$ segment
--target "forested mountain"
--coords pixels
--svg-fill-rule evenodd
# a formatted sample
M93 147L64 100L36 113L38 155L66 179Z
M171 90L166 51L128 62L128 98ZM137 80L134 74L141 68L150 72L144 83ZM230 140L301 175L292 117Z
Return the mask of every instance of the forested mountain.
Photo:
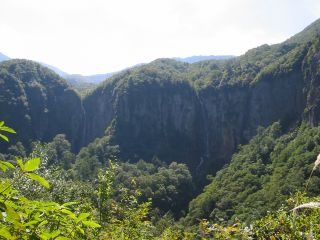
M308 184L308 194L312 196L318 196L320 193L319 185L320 181L319 173L315 172L309 180L309 178L316 158L320 151L320 127L311 128L305 124L286 134L283 133L282 127L279 123L275 123L266 129L259 129L258 134L252 139L248 145L241 146L239 151L233 155L230 164L220 171L212 178L212 182L206 187L203 193L198 196L191 202L189 214L186 219L191 223L195 223L197 219L206 218L215 222L234 223L237 219L249 223L266 215L268 211L279 208L294 193L298 191L305 191Z
M266 45L250 50L244 55L234 59L225 61L206 61L193 64L181 63L168 59L160 59L144 66L127 71L115 76L99 87L90 95L83 100L87 115L86 132L84 137L86 144L92 141L97 137L102 137L104 132L108 128L107 134L109 139L108 144L119 145L121 158L136 161L140 159L150 160L155 156L167 162L174 161L187 163L192 172L203 176L202 170L208 170L212 173L227 163L239 144L247 143L255 134L258 126L267 126L276 121L280 121L288 128L303 120L316 123L317 110L310 102L317 100L310 95L317 94L313 85L316 69L312 69L311 60L317 57L318 45L316 36L312 42L298 43L284 43L270 46Z
M303 31L285 42L274 45L264 45L250 50L242 56L225 60L209 60L191 64L170 59L158 59L148 64L125 70L111 77L82 98L60 77L47 68L28 60L11 60L0 63L0 118L17 131L18 136L11 138L13 144L19 140L26 148L31 148L30 141L52 141L48 165L55 163L65 169L69 178L93 183L99 174L99 168L108 166L108 159L117 159L121 164L114 178L119 187L125 181L129 192L136 189L131 189L130 182L140 190L139 200L145 200L149 197L153 198L152 202L162 214L170 209L176 218L181 216L195 193L199 193L206 182L206 175L211 173L210 183L199 196L192 201L189 207L189 213L184 220L186 224L193 224L203 218L224 223L233 223L238 219L249 222L264 216L269 209L275 209L295 191L304 189L311 170L311 165L319 151L320 91L320 42L319 37L320 23L319 19ZM316 195L320 193L318 175L314 174L306 192ZM21 147L18 142L14 147L7 146L7 156ZM122 195L121 190L114 198L119 199Z
M85 76L80 74L71 74L67 73L56 67L48 64L42 63L41 64L50 69L60 76L61 77L65 79L68 84L72 86L72 88L76 90L79 94L84 95L85 95L97 86L97 85L113 75L113 73L100 74L92 75Z
M20 133L11 140L14 142L18 140L23 142L27 147L32 140L50 141L57 133L65 133L74 146L80 145L81 130L83 126L84 111L80 97L73 91L63 79L53 72L37 63L26 60L11 60L0 63L0 99L1 119L9 124Z
M317 88L315 82L318 70L313 65L317 61L318 45L317 36L310 42L311 37L309 29L318 29L320 23L316 22L306 29L306 41L302 41L303 32L299 34L299 41L294 41L294 37L288 42L270 46L266 45L250 50L242 56L230 60L220 61L205 61L192 64L182 63L169 59L160 59L145 65L124 71L116 75L98 87L82 100L70 89L65 84L63 80L48 70L32 62L12 60L1 64L2 72L2 91L10 96L4 98L1 109L10 109L2 119L13 122L18 131L23 122L38 121L24 138L48 140L58 133L65 133L72 142L73 148L78 150L91 142L96 138L105 136L109 139L106 144L117 145L120 150L120 158L124 160L137 161L141 158L149 161L155 157L167 162L176 161L186 163L194 174L203 175L202 169L213 173L227 163L239 144L247 143L255 133L258 126L267 126L276 121L282 121L288 128L303 119L314 124L318 123L317 98ZM19 89L10 91L8 86L13 82L17 83L13 86ZM37 98L36 104L32 99ZM314 30L315 37L318 32ZM27 121L26 117L32 119ZM10 102L15 99L15 103Z

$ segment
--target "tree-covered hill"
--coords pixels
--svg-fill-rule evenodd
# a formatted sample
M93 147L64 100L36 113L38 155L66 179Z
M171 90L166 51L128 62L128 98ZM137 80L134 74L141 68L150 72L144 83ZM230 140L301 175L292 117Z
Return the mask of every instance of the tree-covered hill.
M14 60L1 63L1 108L2 120L14 123L13 127L23 133L22 139L24 143L29 139L51 140L57 133L64 133L71 142L73 149L78 150L92 142L97 138L106 139L95 141L102 143L104 150L117 145L120 160L134 162L142 159L149 161L156 157L168 163L174 161L187 164L195 177L204 181L206 173L213 173L229 162L238 145L247 143L255 134L258 126L268 126L277 120L287 129L296 126L302 119L314 126L319 122L318 97L318 60L319 45L317 35L319 25L318 21L294 37L301 39L269 46L265 45L249 50L246 54L232 59L204 61L192 64L178 62L172 59L159 59L145 65L132 68L115 75L100 85L82 99L57 75L35 63L23 60ZM28 131L20 131L22 127Z
M315 172L310 180L308 180L316 158L320 151L320 127L310 128L304 123L300 127L284 135L280 123L275 123L266 129L259 129L258 134L251 140L249 144L241 146L238 152L234 154L230 163L213 177L211 183L205 187L204 192L195 198L190 204L190 210L186 220L193 224L198 219L206 218L216 222L234 222L238 219L249 223L262 217L269 211L277 210L293 193L306 190L307 182L309 181L307 192L313 196L320 195L320 190L319 186L320 180L318 171Z
M0 170L13 172L1 175L0 209L5 213L1 219L0 237L30 235L49 239L53 236L78 234L83 239L92 239L95 235L102 239L117 239L124 236L128 239L235 239L229 236L242 236L238 239L285 239L313 239L308 236L319 237L319 212L308 209L300 216L301 208L319 207L319 198L308 198L319 195L319 160L313 165L320 148L320 41L318 35L320 25L318 20L300 33L283 43L257 47L238 57L222 61L211 60L190 64L168 59L159 59L145 65L132 68L116 74L86 95L81 97L59 76L47 68L29 60L11 60L0 62L0 138L8 140L2 133L19 133L9 138L12 145L1 145L6 151L1 152ZM59 214L51 224L60 228L53 232L41 216L43 211L49 220ZM189 204L189 213L177 224L174 219L184 215L189 201L198 192L203 192ZM52 189L41 189L29 182L35 181L49 188L49 184L41 175L46 176L52 183ZM33 200L36 205L36 215L29 211ZM65 218L70 226L62 227L60 220ZM79 208L68 207L74 205L74 201L79 202ZM53 209L59 210L54 215L47 213ZM66 207L62 205L65 201L72 202ZM294 193L301 191L309 197ZM19 215L30 216L28 221ZM202 185L211 182L202 191ZM39 157L44 159L41 166ZM253 224L249 229L244 225ZM50 235L42 235L44 230Z
M79 146L81 134L83 115L83 110L80 97L72 90L62 78L48 69L34 62L26 60L8 60L0 63L0 118L12 126L19 134L11 139L13 143L18 139L27 146L33 140L50 141L57 133L65 133L72 142L73 146Z
M320 19L319 19L317 20L305 28L304 30L288 39L286 42L287 43L292 43L296 44L309 42L310 41L314 38L320 35Z
M84 99L84 105L87 117L85 138L86 144L92 141L97 137L108 136L108 144L119 146L121 159L136 161L141 158L149 161L155 156L167 162L176 161L186 163L194 174L202 176L206 173L216 171L227 163L239 144L247 143L256 132L258 125L267 126L276 121L281 121L287 129L304 119L311 122L315 121L316 109L308 103L316 100L311 96L315 87L312 82L314 70L310 68L310 59L315 57L319 48L316 37L312 42L300 44L289 44L285 43L271 46L265 45L249 51L244 55L232 60L222 61L206 61L194 64L180 63L170 59L159 59L149 64L126 71L113 77L99 87Z

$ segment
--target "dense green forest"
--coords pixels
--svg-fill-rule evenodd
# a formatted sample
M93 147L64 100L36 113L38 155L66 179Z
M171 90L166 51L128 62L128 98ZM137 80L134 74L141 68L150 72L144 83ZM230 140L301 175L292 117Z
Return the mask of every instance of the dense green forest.
M241 146L238 153L233 156L231 163L211 178L211 182L200 195L190 202L188 215L184 212L193 193L192 177L186 165L173 162L169 165L155 158L152 164L141 160L134 164L109 160L103 165L97 160L84 159L72 153L70 144L62 134L58 135L50 142L45 144L38 142L32 143L32 150L29 155L20 142L10 147L8 153L1 156L0 169L3 170L0 196L1 208L4 214L1 221L0 236L4 239L213 239L250 239L254 238L263 239L273 236L277 239L307 239L311 234L317 239L320 235L317 224L320 212L314 208L319 208L319 160L315 161L320 148L320 127L311 128L304 123L298 128L283 135L283 129L278 122L265 129L260 128L257 135L246 145ZM15 133L12 129L7 127L1 122L1 137L8 140L4 132Z
M320 19L301 32L283 43L258 47L239 57L225 60L210 60L190 64L168 59L158 59L148 64L128 69L113 76L92 90L80 94L62 78L50 70L32 61L17 59L0 62L0 172L0 210L0 239L228 239L316 239L320 237L319 223L320 177L319 173L320 133L319 89L320 71L320 43L319 39Z

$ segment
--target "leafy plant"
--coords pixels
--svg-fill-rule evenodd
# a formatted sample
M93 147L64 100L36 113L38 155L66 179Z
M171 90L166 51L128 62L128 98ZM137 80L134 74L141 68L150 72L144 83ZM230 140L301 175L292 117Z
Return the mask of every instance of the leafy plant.
M2 172L0 182L0 209L1 213L0 222L0 238L5 239L42 239L46 240L53 239L61 240L68 239L91 239L94 233L93 229L101 227L100 225L90 219L90 213L76 213L74 207L77 203L73 202L66 203L61 205L54 202L46 202L38 200L30 200L19 193L19 191L14 187L12 174L16 175L17 179L24 178L28 178L48 189L50 186L46 179L36 173L40 166L41 161L40 158L32 158L27 160L17 159L15 165L5 161L0 161L0 168ZM6 132L15 133L12 129L6 126L1 121L1 130ZM7 140L7 136L1 135L4 140Z
M13 134L17 133L11 128L6 126L5 125L4 121L0 121L0 138L1 138L6 141L8 142L9 141L8 137L1 133L2 132L11 133L15 133Z

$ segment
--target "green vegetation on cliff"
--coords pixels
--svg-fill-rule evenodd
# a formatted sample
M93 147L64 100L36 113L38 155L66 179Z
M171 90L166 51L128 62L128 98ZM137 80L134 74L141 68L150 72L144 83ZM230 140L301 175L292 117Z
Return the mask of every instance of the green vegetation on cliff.
M50 70L34 62L26 60L12 60L0 62L0 100L1 118L13 127L18 133L17 138L12 138L13 143L17 139L22 142L27 147L32 140L50 141L57 133L65 133L72 142L74 150L79 146L80 140L80 133L82 125L82 112L81 101L79 97L67 84L64 80Z
M192 222L196 219L207 218L216 222L233 222L237 219L249 223L265 215L268 211L272 211L277 209L294 193L298 191L304 191L314 164L316 158L320 151L320 127L310 128L305 123L295 130L283 135L280 124L276 123L265 129L259 129L258 135L253 138L248 145L241 146L238 152L234 154L230 163L213 177L211 183L205 187L204 192L190 203L190 210L187 219ZM320 180L318 171L316 171L309 181L307 192L312 196L318 196L320 192L319 186Z
M320 45L317 35L318 21L304 32L281 44L260 46L237 58L220 61L205 61L192 64L178 62L171 59L159 59L148 64L130 69L115 75L82 98L73 90L58 75L34 62L25 60L11 60L0 63L0 118L4 120L18 132L17 137L10 138L10 142L2 145L5 150L1 155L3 168L13 168L16 158L20 159L15 168L22 177L17 179L15 173L1 175L2 184L10 183L12 187L11 195L1 197L3 203L10 202L14 211L25 214L20 219L7 207L0 204L2 211L11 214L14 222L6 223L5 215L0 221L4 227L0 234L22 235L21 231L15 229L15 224L27 224L27 234L44 239L42 232L47 230L38 210L35 220L30 216L32 223L26 222L24 217L30 213L18 208L24 206L23 198L33 201L47 217L47 202L55 201L54 208L70 228L74 228L78 238L117 239L228 239L232 237L242 239L263 239L267 238L304 239L310 235L318 237L320 231L316 230L318 210L304 210L305 206L318 206L319 182L318 165L312 171L314 161L320 149L319 59ZM67 216L59 213L64 202L79 202L76 208L68 207ZM35 172L26 169L32 159L43 158L42 164L37 160ZM211 183L190 203L188 212L188 203L207 181ZM30 183L32 179L50 187L46 189ZM62 226L59 235L73 237ZM84 223L85 219L95 220L103 227L98 229L96 223ZM291 211L300 204L311 203L302 207ZM19 204L14 205L14 198L19 198ZM206 181L206 174L213 175Z

